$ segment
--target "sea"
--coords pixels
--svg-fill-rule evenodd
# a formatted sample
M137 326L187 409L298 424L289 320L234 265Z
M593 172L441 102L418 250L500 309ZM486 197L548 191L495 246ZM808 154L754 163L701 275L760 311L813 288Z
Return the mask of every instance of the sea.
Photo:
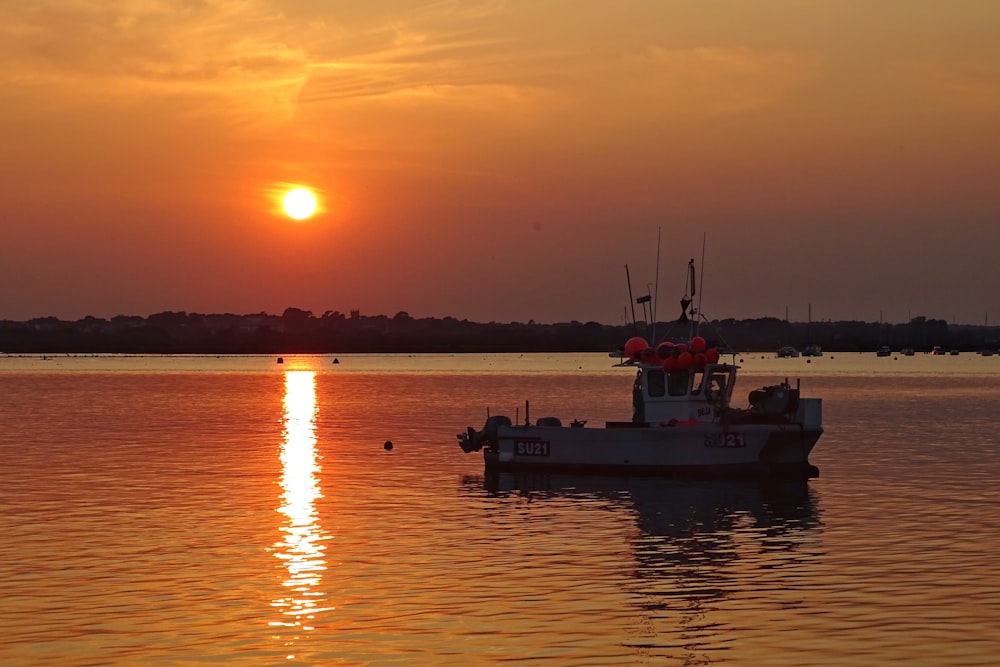
M0 356L0 666L207 665L466 666L761 665L997 665L1000 656L1000 357L827 353L823 357L778 359L770 352L739 355L738 406L753 389L785 380L823 401L825 431L811 457L821 476L808 481L776 483L536 474L485 474L481 455L462 452L455 434L482 425L488 414L586 420L591 426L630 418L633 372L603 354L323 355L248 356Z

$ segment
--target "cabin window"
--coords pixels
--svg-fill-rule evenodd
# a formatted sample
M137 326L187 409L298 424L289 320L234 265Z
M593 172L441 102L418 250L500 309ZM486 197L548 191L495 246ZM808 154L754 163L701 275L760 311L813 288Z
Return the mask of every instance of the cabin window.
M665 394L665 384L664 371L660 370L647 370L647 391L650 397L663 397Z
M692 388L691 393L694 395L700 394L702 389L703 383L705 377L704 373L695 372L692 376Z
M644 414L644 407L645 403L642 393L642 370L639 368L634 382L632 395L633 403L633 422L637 423L641 423L645 421Z
M709 391L711 396L726 396L727 378L728 374L724 373L713 373L710 378Z
M688 371L684 370L674 371L669 373L667 378L668 384L667 388L670 396L685 396L688 392L690 384L690 377Z

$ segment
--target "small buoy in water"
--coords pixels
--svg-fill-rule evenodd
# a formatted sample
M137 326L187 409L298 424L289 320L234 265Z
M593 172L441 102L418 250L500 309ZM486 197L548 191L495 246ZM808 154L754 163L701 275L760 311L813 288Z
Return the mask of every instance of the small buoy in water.
M339 364L339 358L334 358L332 362L334 364Z
M276 363L281 364L285 363L282 357L278 357Z
M384 444L384 449L387 451L392 450L393 446L392 442L387 440Z

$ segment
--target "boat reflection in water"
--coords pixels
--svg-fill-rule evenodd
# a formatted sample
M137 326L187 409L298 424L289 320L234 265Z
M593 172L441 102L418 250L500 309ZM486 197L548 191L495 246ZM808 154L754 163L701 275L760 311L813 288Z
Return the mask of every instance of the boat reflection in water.
M598 506L615 513L630 514L637 530L623 536L630 546L633 563L623 563L625 592L631 599L631 605L644 619L628 643L642 657L658 656L698 664L716 661L710 657L726 649L751 617L760 621L787 622L787 610L808 607L809 592L796 585L822 556L822 524L814 492L805 480L730 481L686 480L643 477L603 477L503 472L465 481L471 486L478 483L490 498L521 497L534 503L580 501L581 509Z
M272 551L288 572L284 582L285 593L273 600L271 605L281 612L282 618L269 624L280 633L276 636L290 650L301 637L300 633L313 630L316 615L329 610L324 604L324 592L320 586L326 566L324 542L329 538L321 528L314 503L322 496L318 475L320 471L319 457L316 451L316 402L315 373L310 371L290 371L285 374L284 417L284 439L280 449L280 459L282 468L280 504L277 510L284 518L280 527L282 539L274 545Z
M730 530L740 526L769 530L767 537L775 537L784 532L794 533L820 525L816 502L807 480L766 479L737 481L693 480L635 476L614 477L607 476L508 472L468 477L466 483L479 483L491 495L504 496L516 494L536 500L548 497L598 497L618 502L634 511L637 525L645 534L684 537L699 533Z

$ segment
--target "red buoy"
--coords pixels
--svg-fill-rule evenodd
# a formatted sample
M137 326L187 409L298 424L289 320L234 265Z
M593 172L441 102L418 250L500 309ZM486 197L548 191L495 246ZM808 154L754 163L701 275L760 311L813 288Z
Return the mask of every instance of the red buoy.
M649 343L644 338L636 336L629 339L626 343L624 349L627 356L632 359L637 359L640 352L645 349L649 348Z

